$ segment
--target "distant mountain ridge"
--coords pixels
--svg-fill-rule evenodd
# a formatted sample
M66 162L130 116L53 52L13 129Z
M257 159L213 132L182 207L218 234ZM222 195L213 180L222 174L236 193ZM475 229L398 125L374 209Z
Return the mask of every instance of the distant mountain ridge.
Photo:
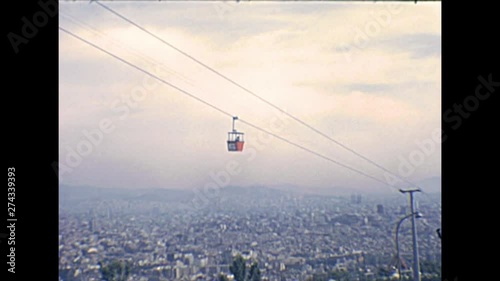
M194 199L195 193L203 194L203 189L201 188L196 192L192 190L151 188L129 189L96 187L88 186L80 186L60 185L59 192L59 203L70 204L73 202L85 200L140 200L170 202L186 202ZM239 198L250 198L283 197L303 195L310 196L348 196L354 194L378 194L375 190L365 191L361 189L356 189L343 187L321 188L308 188L290 184L282 184L278 185L266 186L261 185L245 186L231 186L218 189L217 193L217 197L224 198L238 197ZM415 183L428 193L441 193L441 177L432 177ZM387 194L395 194L388 189L387 189ZM381 196L385 193L378 192Z

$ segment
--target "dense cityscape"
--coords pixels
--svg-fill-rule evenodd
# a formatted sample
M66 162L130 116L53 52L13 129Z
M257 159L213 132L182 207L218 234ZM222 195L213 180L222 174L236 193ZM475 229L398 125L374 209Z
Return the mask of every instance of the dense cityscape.
M218 280L222 276L231 280L230 266L235 257L240 256L248 261L257 263L263 280L335 280L332 274L342 273L344 280L390 280L397 277L397 262L394 237L397 223L408 213L407 198L397 193L382 195L350 194L331 196L297 193L261 187L226 188L201 208L193 208L188 203L193 197L193 193L175 190L130 191L106 189L65 187L61 189L60 202L60 231L59 264L60 280L102 280L100 266L114 260L127 261L130 265L130 280L146 281L155 280ZM441 242L435 230L441 227L440 194L420 194L417 199L419 211L423 213L423 217L417 220L418 237L422 280L440 280ZM399 232L399 246L402 259L402 273L410 276L412 257L411 225L409 219L401 225Z

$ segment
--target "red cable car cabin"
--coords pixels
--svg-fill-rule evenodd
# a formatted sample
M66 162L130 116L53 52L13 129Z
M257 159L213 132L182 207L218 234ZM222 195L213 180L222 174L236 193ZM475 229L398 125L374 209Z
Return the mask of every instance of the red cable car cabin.
M239 119L237 118L239 117L233 117L233 127L231 132L228 132L228 139L227 141L228 151L236 151L240 152L243 151L244 143L244 133L240 132L237 132L234 127L235 120Z
M228 147L228 151L237 151L241 152L243 150L244 144L244 133L234 131L232 132L228 132L228 138L227 143Z

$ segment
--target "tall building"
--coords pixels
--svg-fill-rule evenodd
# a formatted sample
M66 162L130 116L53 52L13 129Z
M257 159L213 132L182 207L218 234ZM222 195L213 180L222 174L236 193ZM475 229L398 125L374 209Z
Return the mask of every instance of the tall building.
M96 218L94 217L90 219L89 222L89 230L92 234L93 233L96 231Z
M351 197L351 203L354 204L361 204L362 199L361 194L352 194Z
M382 204L378 204L377 207L377 213L381 215L385 214L384 213L384 208Z

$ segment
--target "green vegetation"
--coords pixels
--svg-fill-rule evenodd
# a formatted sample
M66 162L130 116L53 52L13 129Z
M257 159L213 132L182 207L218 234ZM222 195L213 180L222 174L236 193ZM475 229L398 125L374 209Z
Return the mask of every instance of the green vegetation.
M102 276L102 280L105 281L125 281L127 280L129 275L130 275L130 270L131 266L130 265L127 261L119 260L115 260L105 265L100 262L99 261L100 268L100 272Z
M234 276L234 281L261 281L261 273L257 262L253 262L247 267L246 261L241 255L237 255L233 260L230 266L229 270ZM229 279L223 274L219 274L219 281L226 281ZM248 270L247 272L247 268L249 268Z
M230 266L230 272L234 275L234 279L237 281L245 281L246 279L246 266L245 261L241 255L237 255Z
M345 270L338 270L327 272L329 273L314 274L308 277L305 281L327 281L331 280L340 281L384 281L394 280L393 273L395 272L387 267L379 266L376 270L375 274L371 275L367 275L362 271L357 271L353 269ZM441 262L425 260L420 263L421 268L421 281L441 281ZM403 280L412 280L411 274L410 274L403 278Z
M251 281L260 281L261 279L261 275L259 267L258 269L258 264L255 262L251 264L249 274L248 280Z

